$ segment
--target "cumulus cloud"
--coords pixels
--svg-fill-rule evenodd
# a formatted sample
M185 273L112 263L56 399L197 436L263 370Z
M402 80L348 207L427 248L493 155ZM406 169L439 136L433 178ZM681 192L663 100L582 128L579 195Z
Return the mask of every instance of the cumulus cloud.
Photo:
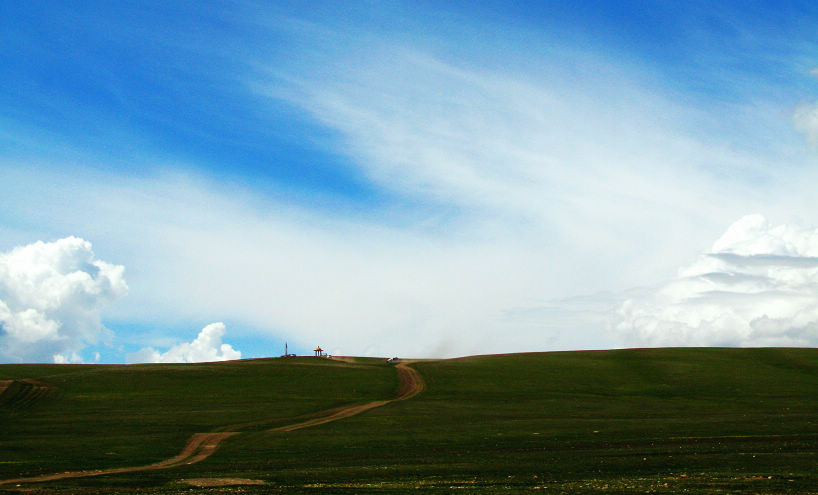
M620 308L617 328L627 336L630 345L665 346L811 346L818 344L818 230L791 225L772 225L763 216L751 215L734 222L713 246L712 250L679 271L676 279L655 290L651 290L625 301Z
M126 294L128 288L123 276L124 267L95 259L90 242L76 237L68 237L52 242L37 242L0 254L0 359L14 361L52 361L56 363L75 362L81 360L79 353L86 346L97 342L107 333L101 322L100 315L101 308Z
M228 344L222 344L222 338L226 332L226 328L223 322L215 322L204 327L192 342L179 344L172 347L166 352L162 353L150 347L144 348L137 352L127 355L127 363L187 363L220 361L241 359L241 352L234 349Z

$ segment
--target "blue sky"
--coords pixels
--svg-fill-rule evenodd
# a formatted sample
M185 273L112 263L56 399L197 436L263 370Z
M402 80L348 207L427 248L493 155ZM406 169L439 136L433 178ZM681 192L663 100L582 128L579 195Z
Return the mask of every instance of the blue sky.
M319 344L333 353L434 356L651 345L813 345L816 336L812 302L815 274L809 269L781 277L780 264L750 275L747 263L713 265L700 260L718 249L742 256L816 257L811 238L818 221L813 195L818 124L817 8L807 2L521 2L325 2L198 2L29 2L0 6L0 253L74 236L90 244L64 243L58 248L124 268L127 291L106 291L97 273L80 309L63 296L23 298L20 279L0 270L0 335L9 350L0 359L123 362L147 347L161 354L196 338L210 323L225 322L222 340L247 358L280 353L285 340L300 354ZM718 294L770 298L770 307L758 315ZM712 274L765 278L762 286L719 286ZM18 277L43 285L43 264Z

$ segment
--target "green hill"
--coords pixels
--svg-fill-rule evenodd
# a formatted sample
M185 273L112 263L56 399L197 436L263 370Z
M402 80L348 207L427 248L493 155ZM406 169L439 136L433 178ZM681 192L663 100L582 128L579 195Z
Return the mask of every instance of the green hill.
M225 487L197 488L190 486L225 483L265 483L239 487L246 493L391 492L428 491L506 492L510 491L656 493L816 493L818 479L818 349L643 349L631 350L500 355L413 363L426 382L426 390L411 399L382 403L399 389L398 372L382 360L357 360L354 364L317 358L277 359L182 365L101 366L87 365L1 365L0 377L9 386L0 396L0 480L55 472L145 465L175 456L194 433L226 431L239 432L221 442L214 454L198 462L162 469L36 483L0 484L0 491L32 489L69 493L84 492L152 493L221 492ZM371 403L379 405L351 417L284 432L281 427L325 416L341 406Z

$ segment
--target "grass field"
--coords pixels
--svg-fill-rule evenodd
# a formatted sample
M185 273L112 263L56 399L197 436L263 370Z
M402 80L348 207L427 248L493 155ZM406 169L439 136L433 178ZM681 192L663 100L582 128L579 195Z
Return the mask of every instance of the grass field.
M399 385L396 371L381 360L361 360L354 365L315 358L259 360L192 365L96 366L62 365L0 365L0 380L34 379L57 387L24 401L27 385L15 380L0 397L0 480L39 473L148 464L177 454L191 433L217 431L243 423L212 455L199 463L166 469L20 485L0 485L0 491L36 490L65 493L217 493L240 490L246 493L391 492L426 491L586 493L818 493L818 349L662 349L501 355L414 363L428 385L422 394L334 422L289 432L269 431L310 412L392 397ZM196 488L184 480L247 479L264 485Z

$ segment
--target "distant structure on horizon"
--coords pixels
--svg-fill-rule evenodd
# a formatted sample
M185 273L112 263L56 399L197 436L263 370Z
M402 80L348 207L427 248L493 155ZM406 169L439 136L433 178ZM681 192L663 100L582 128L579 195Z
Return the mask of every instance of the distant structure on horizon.
M285 353L280 357L296 357L296 354L290 354L288 351L288 344L289 343L285 342Z
M314 348L315 356L318 357L324 357L328 358L332 357L324 353L323 349L319 346L315 349Z

